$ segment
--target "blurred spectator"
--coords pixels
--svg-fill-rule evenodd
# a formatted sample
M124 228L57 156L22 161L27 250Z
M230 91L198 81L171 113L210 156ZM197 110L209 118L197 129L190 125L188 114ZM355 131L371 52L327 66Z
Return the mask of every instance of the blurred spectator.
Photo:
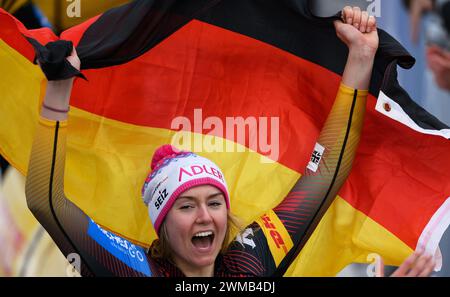
M445 90L450 91L450 51L445 50L437 46L427 46L427 59L430 70L433 72L435 81L437 85L441 88Z
M419 34L419 29L422 16L424 12L432 10L434 5L435 0L403 0L404 4L408 8L410 15L410 21L411 35L413 42L417 42Z
M428 65L434 77L435 82L441 89L450 91L450 39L449 35L450 31L450 0L402 0L409 10L411 27L412 40L416 42L418 38L419 27L422 17L425 12L431 12L432 15L426 29L427 50L426 55Z

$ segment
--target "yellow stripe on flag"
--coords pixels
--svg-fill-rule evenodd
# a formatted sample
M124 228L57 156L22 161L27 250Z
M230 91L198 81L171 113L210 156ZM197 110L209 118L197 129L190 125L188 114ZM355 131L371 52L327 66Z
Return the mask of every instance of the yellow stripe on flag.
M362 263L369 263L368 256L373 253L381 255L386 265L398 265L413 252L412 249L382 226L364 214L354 208L346 201L338 196L330 207L313 233L311 237L297 258L285 274L285 276L334 276L349 264L353 262Z
M1 119L0 132L0 153L16 168L23 174L26 175L32 142L38 117L38 105L40 98L44 93L45 78L40 68L32 63L13 49L2 40L0 40L0 90L3 90L0 102Z

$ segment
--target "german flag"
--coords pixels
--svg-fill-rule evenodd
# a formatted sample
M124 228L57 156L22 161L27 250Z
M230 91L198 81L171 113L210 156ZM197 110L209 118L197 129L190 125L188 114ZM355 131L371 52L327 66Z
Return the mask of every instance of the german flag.
M33 39L41 44L60 39L73 41L82 62L82 72L88 81L76 80L71 100L68 134L65 186L67 196L100 225L144 246L148 246L155 237L140 193L154 149L173 141L214 161L222 168L229 185L233 211L248 224L280 203L305 170L319 134L335 98L347 56L347 48L337 39L331 18L314 17L307 0L283 0L221 0L149 1L139 0L111 10L57 36L47 29L28 30L6 12L0 10L0 58L2 99L0 103L0 153L22 172L26 172L35 127L46 84L40 69L34 64L35 52L29 41ZM371 253L381 254L387 264L398 265L416 248L425 248L431 253L437 253L439 240L450 222L450 130L413 101L397 82L397 66L410 69L416 60L384 30L380 30L380 47L376 57L361 140L351 174L310 238L285 275L292 276L334 275L351 262L367 262ZM252 127L269 132L264 135L253 133ZM233 122L232 128L211 124Z

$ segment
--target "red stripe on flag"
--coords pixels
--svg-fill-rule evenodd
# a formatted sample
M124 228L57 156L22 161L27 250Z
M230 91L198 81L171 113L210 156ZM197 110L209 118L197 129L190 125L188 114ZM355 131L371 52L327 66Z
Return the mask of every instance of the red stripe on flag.
M450 195L450 142L442 137L425 135L417 132L404 125L394 121L375 111L375 100L369 100L368 108L369 112L366 118L361 140L353 168L348 180L339 194L353 206L383 226L414 249L419 236L431 217Z
M220 117L225 128L226 117L280 117L280 162L297 171L301 171L305 168L315 141L337 93L340 77L324 68L269 45L233 32L194 20L153 49L142 56L123 65L84 72L89 82L77 81L73 97L73 105L84 110L113 119L137 125L171 129L171 121L178 116L185 116L190 120L194 129L194 109L202 107L202 118L211 117ZM249 147L249 139L248 134L245 141L239 141L234 138L227 138ZM264 154L263 150L257 148L258 153ZM201 130L205 135L209 130Z
M29 60L33 62L34 56L34 50L30 43L28 42L22 34L29 33L22 23L8 13L4 10L0 8L0 38L10 46Z

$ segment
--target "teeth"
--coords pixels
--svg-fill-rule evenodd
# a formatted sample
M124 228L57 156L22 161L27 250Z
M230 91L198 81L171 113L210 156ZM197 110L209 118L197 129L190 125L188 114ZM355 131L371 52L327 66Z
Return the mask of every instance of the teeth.
M196 237L206 237L211 235L214 233L211 231L207 231L203 232L199 232L194 235Z

